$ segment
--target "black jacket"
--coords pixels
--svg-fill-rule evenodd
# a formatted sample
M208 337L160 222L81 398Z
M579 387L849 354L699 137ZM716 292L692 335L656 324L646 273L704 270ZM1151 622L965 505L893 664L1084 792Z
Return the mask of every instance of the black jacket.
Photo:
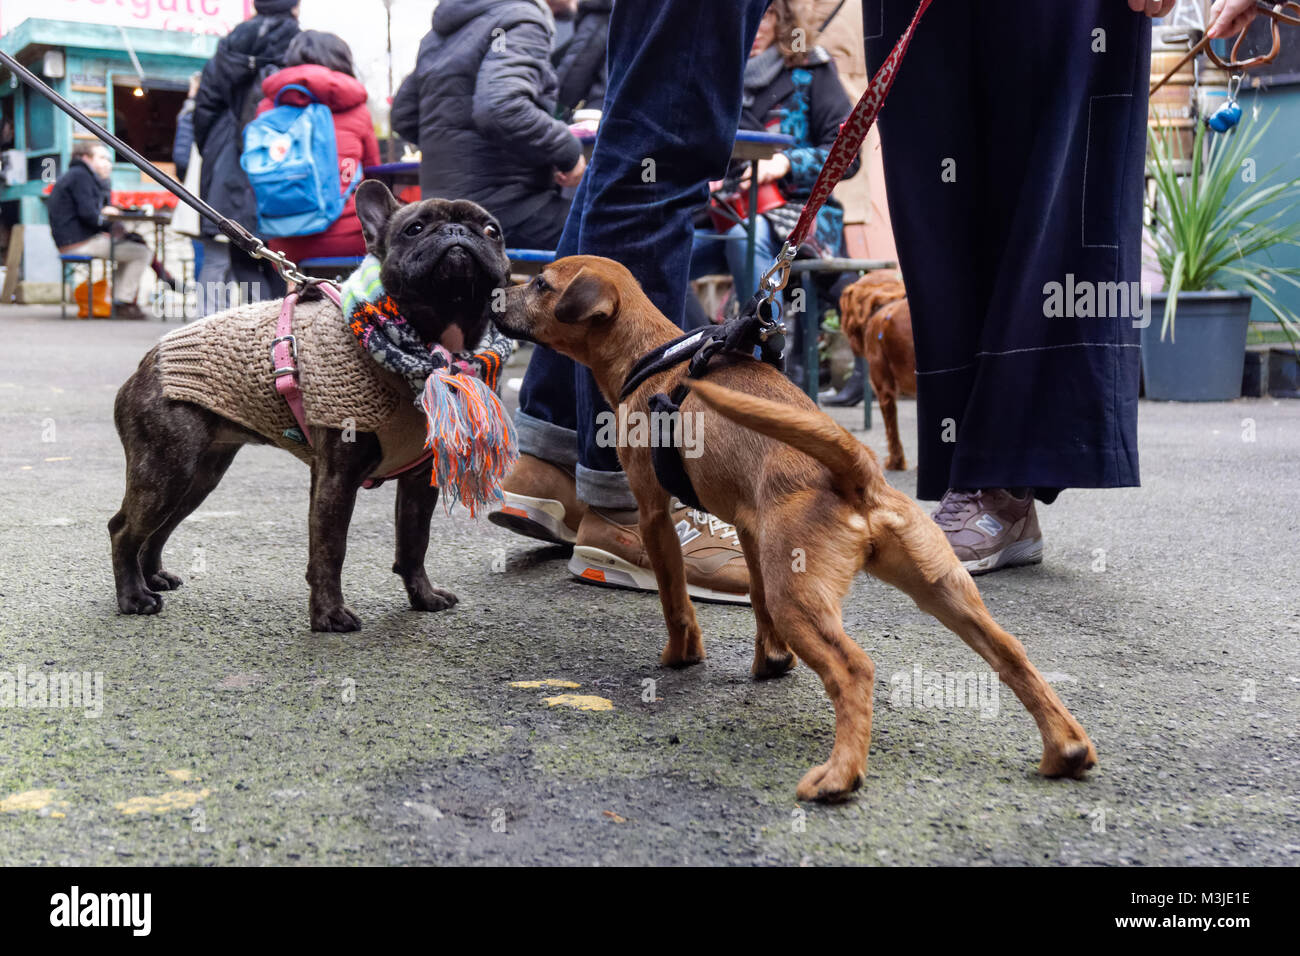
M105 231L101 211L109 203L110 191L108 184L97 177L93 171L83 160L75 159L55 184L48 199L47 210L54 242L59 248L77 244Z
M542 0L441 0L433 15L433 30L422 40L415 70L402 84L393 101L391 120L394 131L420 147L422 155L420 178L423 197L464 198L480 203L501 221L506 233L532 216L558 189L553 180L554 169L570 170L581 155L581 144L554 115L557 83L550 57L554 23Z
M300 30L297 20L289 16L257 16L240 24L219 42L214 57L204 66L193 114L193 135L201 155L200 196L219 212L255 232L256 227L256 203L251 187L239 163L242 147L243 128L254 115L261 95L260 81L281 66L289 44ZM200 226L205 237L217 235L216 226L203 218Z
M176 120L176 130L172 148L173 162L176 167L177 178L183 182L186 177L192 149L194 142L194 121L195 103L193 99L187 99Z
M602 109L607 81L606 62L608 27L614 0L581 0L572 37L553 55L558 81L558 107L564 117L570 118L576 108Z

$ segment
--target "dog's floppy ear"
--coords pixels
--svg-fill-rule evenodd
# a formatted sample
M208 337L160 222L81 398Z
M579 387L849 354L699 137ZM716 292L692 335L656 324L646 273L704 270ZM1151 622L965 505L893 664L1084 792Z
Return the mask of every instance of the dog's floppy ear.
M554 315L557 321L568 324L589 320L601 320L610 318L617 312L619 305L618 293L614 284L584 266L564 289L554 308Z
M384 183L377 180L366 180L356 189L355 202L356 214L361 223L366 246L368 252L382 259L386 252L386 242L387 226L393 214L401 207L401 203L395 198Z

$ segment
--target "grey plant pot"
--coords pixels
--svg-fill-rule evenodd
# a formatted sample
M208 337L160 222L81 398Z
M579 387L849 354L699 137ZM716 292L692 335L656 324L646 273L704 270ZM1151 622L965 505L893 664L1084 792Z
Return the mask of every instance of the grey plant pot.
M1180 292L1174 326L1174 340L1159 338L1168 296L1163 292L1151 295L1149 325L1141 330L1141 355L1146 397L1154 400L1177 401L1225 401L1241 397L1246 338L1251 304L1250 294L1230 291Z

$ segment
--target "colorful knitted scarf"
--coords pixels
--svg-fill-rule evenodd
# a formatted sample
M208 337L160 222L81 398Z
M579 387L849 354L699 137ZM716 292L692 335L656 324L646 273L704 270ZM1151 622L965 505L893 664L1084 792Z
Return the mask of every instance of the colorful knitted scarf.
M406 379L417 396L423 389L427 378L436 369L450 366L480 378L495 392L500 391L500 371L513 353L514 343L491 324L478 350L450 353L439 345L427 345L401 315L394 301L384 290L380 276L381 261L373 255L367 255L359 267L341 286L344 315L350 330L364 350L383 367Z
M461 501L475 517L478 507L503 498L499 487L518 456L516 432L498 397L500 371L513 351L513 342L490 325L486 342L476 351L451 353L440 344L427 345L399 312L393 299L385 292L380 276L381 262L370 254L341 287L343 317L360 346L381 366L407 380L427 418L426 446L433 454L433 481L451 502Z

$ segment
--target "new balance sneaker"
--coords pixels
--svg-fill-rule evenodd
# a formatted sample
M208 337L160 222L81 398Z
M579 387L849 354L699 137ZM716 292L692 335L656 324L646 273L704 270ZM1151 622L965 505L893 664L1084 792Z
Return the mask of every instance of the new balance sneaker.
M965 491L949 489L932 517L943 531L964 567L974 576L1001 568L1042 562L1042 540L1031 491L1019 498L1003 488Z
M724 603L749 604L749 574L735 528L707 513L679 505L672 515L684 559L688 593L695 599ZM656 592L658 588L637 524L623 524L595 509L590 509L580 524L569 570L582 581L606 586Z
M577 539L578 528L588 508L577 499L575 478L561 468L534 456L522 454L502 486L503 502L487 516L491 523L528 537L559 544L573 544Z

